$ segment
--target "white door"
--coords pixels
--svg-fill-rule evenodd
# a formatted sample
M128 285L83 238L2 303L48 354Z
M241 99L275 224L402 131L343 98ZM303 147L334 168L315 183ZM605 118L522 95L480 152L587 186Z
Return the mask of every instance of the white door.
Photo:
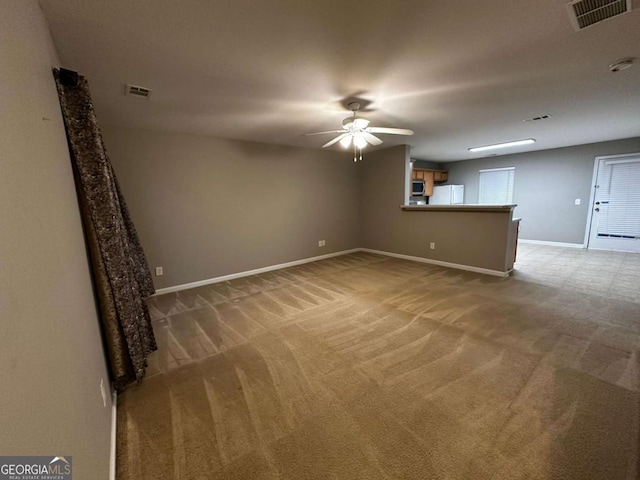
M640 154L616 157L602 158L598 160L595 187L593 198L591 223L588 244L588 248L635 252L640 252Z

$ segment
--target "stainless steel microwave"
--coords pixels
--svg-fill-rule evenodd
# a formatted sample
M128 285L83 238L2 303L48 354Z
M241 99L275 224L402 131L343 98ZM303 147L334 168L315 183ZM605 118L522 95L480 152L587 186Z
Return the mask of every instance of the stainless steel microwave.
M411 195L414 196L424 196L425 194L425 181L423 180L413 180L412 183L412 191Z

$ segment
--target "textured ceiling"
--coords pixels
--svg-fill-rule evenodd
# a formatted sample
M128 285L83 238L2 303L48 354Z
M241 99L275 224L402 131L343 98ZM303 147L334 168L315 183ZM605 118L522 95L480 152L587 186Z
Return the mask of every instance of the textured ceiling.
M97 113L102 123L316 148L333 138L328 136L303 137L303 133L340 128L346 98L357 97L370 102L366 115L373 125L415 129L413 137L383 136L383 147L409 142L414 158L439 161L463 160L487 155L467 152L468 147L531 137L538 142L503 153L542 149L640 136L640 9L577 32L571 25L564 0L462 0L451 2L422 0L350 2L327 0L250 1L246 0L40 0L63 65L88 76ZM152 98L145 100L124 96L125 82L152 88ZM639 58L633 68L611 74L607 65L627 57ZM522 120L548 113L552 118L534 123Z

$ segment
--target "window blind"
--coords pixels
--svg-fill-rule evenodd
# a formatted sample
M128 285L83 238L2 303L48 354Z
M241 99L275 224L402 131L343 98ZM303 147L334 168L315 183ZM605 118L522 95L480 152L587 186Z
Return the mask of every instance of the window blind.
M640 159L634 161L608 162L603 166L602 176L599 181L599 189L600 212L598 216L597 233L599 237L640 238L640 186Z
M478 204L497 204L504 205L513 203L513 195L515 167L504 167L506 168L484 169L479 171L479 195Z

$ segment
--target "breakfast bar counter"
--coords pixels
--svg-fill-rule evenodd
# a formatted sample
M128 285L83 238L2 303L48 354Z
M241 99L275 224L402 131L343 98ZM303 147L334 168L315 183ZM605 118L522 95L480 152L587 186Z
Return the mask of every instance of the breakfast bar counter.
M513 204L505 205L491 205L469 204L458 204L454 205L401 205L400 208L406 211L433 211L462 212L511 212L517 205Z

